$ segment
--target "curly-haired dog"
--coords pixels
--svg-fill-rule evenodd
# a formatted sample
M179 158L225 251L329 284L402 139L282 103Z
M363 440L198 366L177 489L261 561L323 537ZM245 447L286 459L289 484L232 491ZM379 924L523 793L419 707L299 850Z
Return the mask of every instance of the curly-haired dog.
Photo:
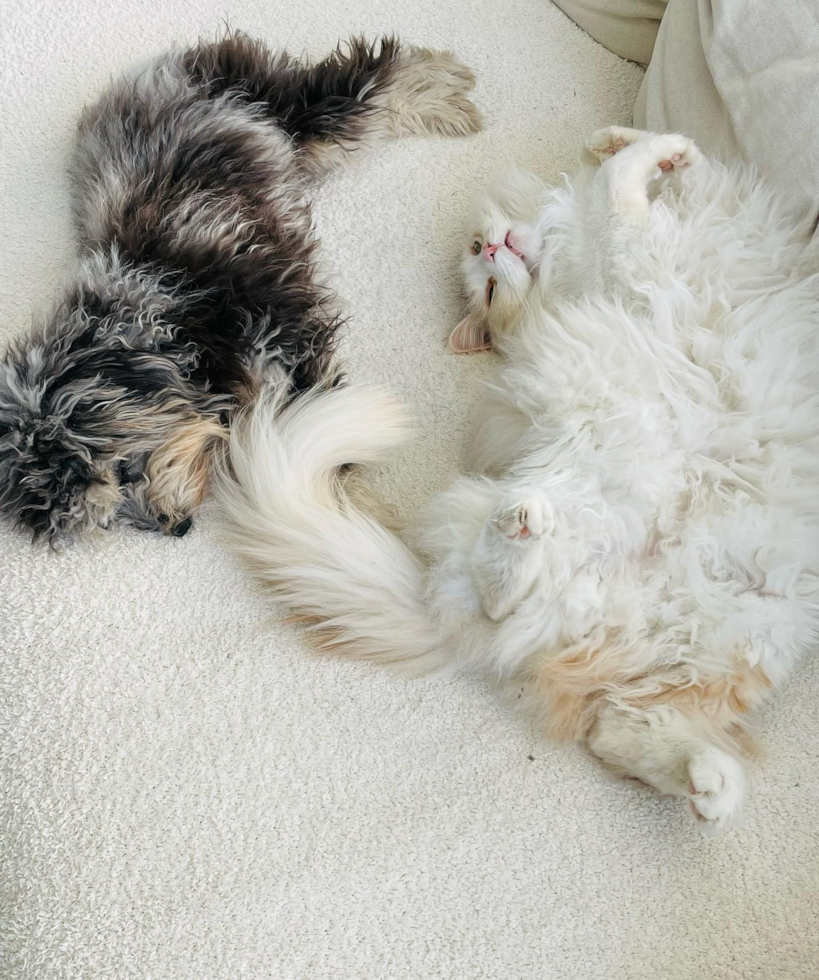
M356 39L313 66L241 35L162 56L134 78L115 85L82 119L73 170L74 202L81 252L77 274L47 322L32 335L11 346L0 366L0 509L18 524L53 542L117 522L183 535L205 491L211 451L223 440L233 409L252 400L266 378L284 377L294 392L337 379L333 356L338 320L330 305L332 294L316 280L310 208L304 194L310 183L353 148L412 133L468 134L480 128L480 116L467 96L474 76L451 55L410 47L388 37L375 44Z

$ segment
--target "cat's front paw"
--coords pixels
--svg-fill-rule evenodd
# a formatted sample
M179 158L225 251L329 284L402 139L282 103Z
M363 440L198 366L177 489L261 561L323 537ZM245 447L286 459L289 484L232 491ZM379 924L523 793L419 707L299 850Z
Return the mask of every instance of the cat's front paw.
M651 138L652 134L646 131L616 126L609 126L595 131L587 141L585 145L585 151L590 162L601 163L613 156L619 151L642 139Z
M609 165L614 183L625 189L631 186L644 187L648 182L686 169L702 161L703 157L701 152L693 141L684 136L673 134L651 136L647 139L638 141L617 154Z
M600 175L607 189L609 207L615 213L638 224L644 223L648 217L650 204L648 190L651 182L699 163L703 156L692 140L676 134L666 134L640 139L619 151L603 165Z
M705 833L718 833L733 825L739 818L744 797L746 780L743 766L739 760L718 748L710 747L691 757L688 766L688 799L690 810Z
M647 150L652 154L656 169L652 176L656 179L671 172L683 170L700 162L703 158L701 152L694 141L682 136L671 134L653 137L648 143Z
M498 532L508 539L523 542L538 539L551 530L554 524L551 504L536 495L504 501L495 508L490 521Z

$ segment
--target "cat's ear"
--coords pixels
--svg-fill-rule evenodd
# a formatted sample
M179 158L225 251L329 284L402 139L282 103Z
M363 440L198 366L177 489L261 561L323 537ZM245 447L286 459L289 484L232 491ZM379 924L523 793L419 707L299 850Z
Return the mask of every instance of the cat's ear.
M487 323L485 318L481 313L471 312L459 322L450 335L448 345L450 350L456 353L468 353L491 349L491 340Z

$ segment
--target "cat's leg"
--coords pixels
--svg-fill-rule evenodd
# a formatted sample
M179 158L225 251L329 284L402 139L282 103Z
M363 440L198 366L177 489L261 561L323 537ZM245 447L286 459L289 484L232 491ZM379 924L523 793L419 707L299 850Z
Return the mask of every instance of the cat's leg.
M581 197L579 212L580 237L590 244L582 251L584 290L599 289L608 296L619 295L640 301L642 294L639 285L656 274L656 264L646 249L645 231L651 211L649 188L653 181L699 163L702 157L693 141L681 136L645 134L635 130L622 130L612 127L593 136L586 151L587 156L597 155L606 161L588 172L590 181Z
M473 553L471 564L472 577L486 615L495 622L509 615L531 589L543 567L542 538L553 528L553 514L550 504L542 498L534 495L511 495L503 499L495 508L489 520L483 528Z
M477 132L482 126L480 113L468 96L475 83L474 74L450 52L440 52L405 44L387 36L374 43L356 37L336 48L327 58L314 64L280 53L273 55L266 46L239 33L215 44L197 46L184 57L187 70L198 81L205 81L214 95L230 91L262 107L292 138L306 171L320 173L340 161L348 150L409 134L438 133L455 136Z
M673 707L662 705L646 708L608 704L600 710L587 739L590 750L603 761L621 773L638 779L663 793L687 799L691 811L704 830L717 832L727 828L738 818L745 793L746 780L743 764L735 754L719 744L714 732L704 717L688 716Z
M648 192L650 182L663 176L686 169L702 160L702 155L694 142L686 137L674 134L659 135L642 134L638 131L625 131L631 134L638 134L630 144L614 151L601 168L596 179L604 200L605 209L611 219L628 222L641 227L648 217L650 204ZM592 138L592 145L600 146L613 138L616 144L621 138L608 129L602 139Z

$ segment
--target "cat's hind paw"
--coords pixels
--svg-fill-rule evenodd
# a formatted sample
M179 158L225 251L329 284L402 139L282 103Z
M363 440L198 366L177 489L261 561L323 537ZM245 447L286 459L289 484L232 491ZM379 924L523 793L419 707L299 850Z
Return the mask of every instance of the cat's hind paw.
M718 833L732 826L739 818L745 793L745 773L740 761L722 750L714 747L709 747L691 757L688 766L688 800L690 809L702 830L707 833Z
M495 508L490 521L498 532L508 539L522 542L538 539L551 530L554 522L551 505L541 497L530 496L511 500L505 500Z

